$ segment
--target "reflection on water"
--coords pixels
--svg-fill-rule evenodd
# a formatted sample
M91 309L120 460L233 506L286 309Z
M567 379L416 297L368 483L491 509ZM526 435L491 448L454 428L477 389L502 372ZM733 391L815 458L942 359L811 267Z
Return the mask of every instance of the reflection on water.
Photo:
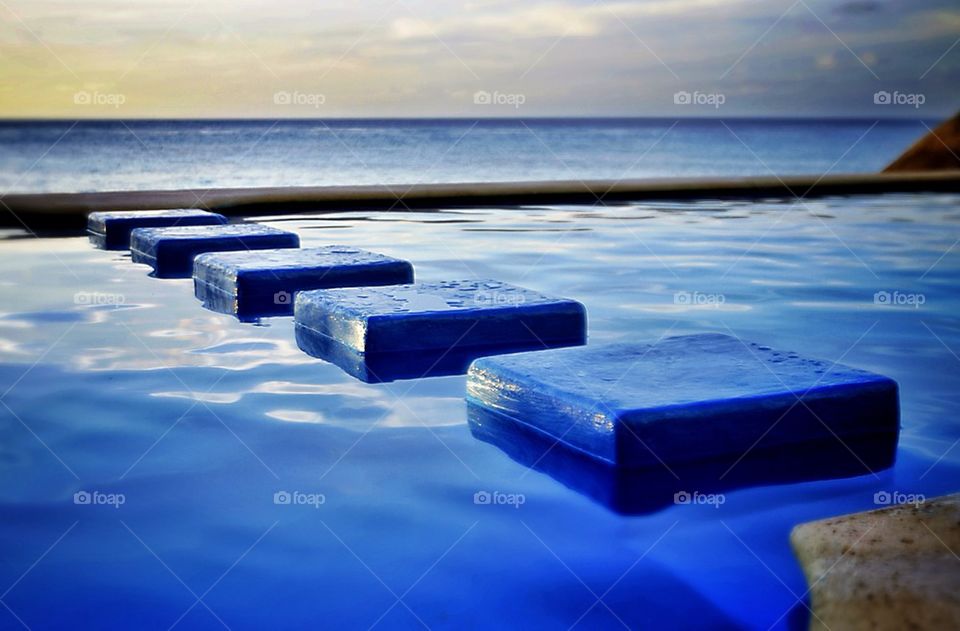
M725 494L740 488L872 475L891 466L895 457L898 434L887 434L790 446L782 448L755 449L745 455L684 465L658 465L641 469L617 468L577 450L560 441L485 408L467 403L467 415L471 432L475 437L498 447L519 463L545 473L567 486L603 504L617 513L632 515L652 513L672 505L697 503L700 499L725 502Z
M581 301L588 308L590 343L654 341L664 336L711 331L737 335L891 376L900 383L903 428L892 466L860 455L876 474L830 469L843 455L825 449L804 462L773 459L765 475L736 466L729 486L711 486L709 470L682 491L725 494L722 507L663 504L664 495L625 492L656 487L656 480L604 481L557 457L532 464L472 436L466 421L463 376L367 385L297 348L292 318L267 318L256 326L201 309L189 281L159 281L121 254L93 250L84 238L0 240L0 541L4 541L0 585L15 585L3 599L29 626L168 627L195 602L184 583L207 603L231 628L302 627L322 619L331 626L368 628L389 607L383 626L421 626L394 593L430 627L447 627L452 616L469 614L478 626L571 627L649 627L668 618L678 627L784 627L806 586L786 541L797 522L874 507L878 491L935 495L955 491L960 474L958 383L960 376L960 248L956 248L960 196L894 196L778 202L678 202L502 210L466 209L426 213L356 213L268 220L299 233L306 247L334 241L413 261L419 279L492 278ZM126 494L121 508L74 505L72 495L82 490ZM325 494L322 507L276 505L271 498L279 491ZM524 495L522 507L474 504L478 492ZM198 604L178 626L220 624Z

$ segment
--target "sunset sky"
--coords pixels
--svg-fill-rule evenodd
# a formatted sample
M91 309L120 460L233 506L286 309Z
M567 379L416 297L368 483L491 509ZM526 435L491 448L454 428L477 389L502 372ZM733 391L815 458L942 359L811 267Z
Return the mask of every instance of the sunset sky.
M960 107L960 4L950 1L795 0L759 2L752 0L551 1L451 0L320 1L314 0L0 0L0 117L152 117L587 116L792 116L943 117ZM879 91L900 102L874 104ZM488 104L476 93L490 93Z

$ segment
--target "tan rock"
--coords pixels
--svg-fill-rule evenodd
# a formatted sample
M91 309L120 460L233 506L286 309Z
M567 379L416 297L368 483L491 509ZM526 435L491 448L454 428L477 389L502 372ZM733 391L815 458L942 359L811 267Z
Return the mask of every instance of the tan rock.
M960 497L960 493L912 504L903 504L884 509L831 518L799 525L791 532L791 543L809 584L812 609L810 629L859 630L960 629Z
M884 169L884 173L893 172L907 172L945 170L960 170L960 112L924 136L910 147L893 162Z

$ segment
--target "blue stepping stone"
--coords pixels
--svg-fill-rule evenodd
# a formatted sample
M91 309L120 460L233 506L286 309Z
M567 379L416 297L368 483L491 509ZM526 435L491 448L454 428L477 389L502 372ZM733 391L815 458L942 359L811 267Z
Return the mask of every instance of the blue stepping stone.
M208 253L197 256L194 263L194 278L195 294L207 308L223 313L235 315L242 320L268 316L293 314L293 297L298 291L330 288L405 284L413 282L413 267L409 262L348 246L328 246L317 248L222 252Z
M495 281L448 281L394 286L306 291L297 294L295 309L296 336L300 348L309 354L331 361L359 379L370 382L465 373L471 359L486 355L584 344L586 337L586 314L583 305L573 300L549 297L530 290Z
M259 224L234 224L230 225L158 228L137 228L131 232L131 253L133 262L148 264L153 267L155 276L162 278L189 278L192 274L194 258L199 254L208 252L241 251L299 247L299 238L296 234Z
M221 225L227 223L227 218L221 215L197 209L172 209L170 210L95 212L88 215L87 229L91 243L102 249L111 250L129 250L131 231L136 228L208 225Z
M478 359L470 368L467 381L467 402L486 411L508 417L574 449L619 467L649 467L742 455L756 449L834 438L878 434L896 434L899 430L898 386L892 379L880 375L743 342L727 335L707 334L667 338L655 344L618 344Z

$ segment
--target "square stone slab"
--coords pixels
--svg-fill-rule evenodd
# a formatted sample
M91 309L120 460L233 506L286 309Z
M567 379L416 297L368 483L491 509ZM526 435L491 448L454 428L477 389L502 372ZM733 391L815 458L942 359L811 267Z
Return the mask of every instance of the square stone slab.
M242 251L299 247L299 237L294 233L259 224L230 224L232 225L133 229L131 236L131 254L134 262L147 264L153 267L155 275L160 278L188 278L192 276L194 257L205 252Z
M364 381L379 381L445 374L463 374L472 359L486 355L584 344L586 336L586 313L583 305L573 300L552 297L497 281L445 281L394 286L306 291L297 294L295 312L297 340L301 348L310 354L333 362Z
M218 214L198 209L172 209L164 210L96 212L88 214L87 229L91 242L99 248L109 250L126 250L130 248L130 239L131 231L136 228L208 225L221 225L227 223L227 218Z
M880 375L772 349L725 335L705 334L667 338L654 344L616 344L477 359L468 370L467 403L522 423L562 443L615 466L644 467L742 455L755 449L849 436L898 433L899 429L898 385L892 379Z
M221 252L208 253L197 256L194 263L194 277L195 295L204 302L204 306L219 312L235 315L242 320L268 316L293 314L293 298L298 291L330 288L405 284L413 282L413 267L409 262L353 247L336 245L316 248Z

